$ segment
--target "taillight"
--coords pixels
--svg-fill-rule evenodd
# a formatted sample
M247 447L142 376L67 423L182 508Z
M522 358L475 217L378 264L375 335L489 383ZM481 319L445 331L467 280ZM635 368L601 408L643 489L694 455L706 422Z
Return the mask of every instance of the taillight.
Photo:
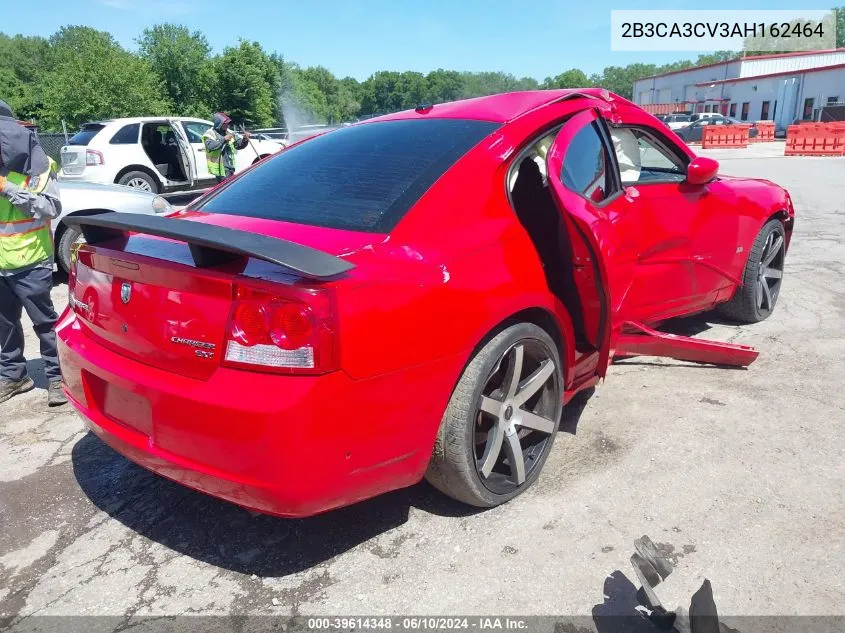
M86 149L86 166L95 166L104 164L104 158L102 153L96 150Z
M236 286L226 335L224 365L235 367L282 373L299 373L312 374L325 373L338 368L338 339L332 290L289 287L281 294L270 294L244 286Z

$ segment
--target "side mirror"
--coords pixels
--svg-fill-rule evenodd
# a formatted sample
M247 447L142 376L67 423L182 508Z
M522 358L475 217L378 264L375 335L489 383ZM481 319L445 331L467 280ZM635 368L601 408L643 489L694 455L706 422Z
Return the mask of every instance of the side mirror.
M690 162L687 168L687 176L686 183L693 185L702 185L711 182L717 175L719 168L719 164L716 160L706 157L697 157Z

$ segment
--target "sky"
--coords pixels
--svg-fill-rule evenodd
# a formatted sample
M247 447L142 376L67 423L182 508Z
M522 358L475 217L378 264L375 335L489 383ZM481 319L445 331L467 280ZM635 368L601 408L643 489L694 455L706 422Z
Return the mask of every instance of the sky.
M550 0L323 0L318 2L278 0L274 2L203 0L30 0L24 13L9 13L0 24L2 33L49 36L63 25L84 25L110 32L123 46L135 50L135 40L144 28L160 22L173 22L204 32L216 53L238 42L239 38L258 41L269 52L277 51L302 66L323 65L339 77L350 76L362 81L378 70L410 70L424 72L439 68L462 71L497 71L543 79L574 67L591 74L611 65L622 66L636 62L661 64L681 59L695 59L698 53L666 52L611 52L610 47L610 9L796 9L805 3L778 0L685 2L681 0L655 0L624 3ZM812 8L827 9L838 2L827 2Z

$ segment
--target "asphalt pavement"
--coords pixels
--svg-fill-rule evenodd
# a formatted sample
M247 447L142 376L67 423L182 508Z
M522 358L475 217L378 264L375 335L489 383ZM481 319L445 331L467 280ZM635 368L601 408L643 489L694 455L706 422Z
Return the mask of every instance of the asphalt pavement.
M677 573L709 578L721 617L744 632L740 615L845 615L842 575L845 562L845 470L843 466L845 407L845 206L842 186L845 158L784 158L775 143L746 149L702 152L721 160L723 173L767 178L790 188L797 210L797 223L777 312L764 323L739 327L706 316L672 323L674 331L756 346L761 358L747 370L720 369L663 359L637 358L614 363L604 384L570 404L551 456L538 483L520 498L484 513L451 502L425 483L309 520L286 520L258 515L171 483L129 462L86 431L71 409L47 410L39 360L29 361L39 388L0 407L0 614L21 630L38 629L48 615L205 615L532 614L585 616L585 629L592 629L591 613L631 614L636 581L629 562L634 539L647 534L677 565ZM66 287L60 280L53 293L58 307L66 305ZM36 357L37 344L28 333L29 356Z

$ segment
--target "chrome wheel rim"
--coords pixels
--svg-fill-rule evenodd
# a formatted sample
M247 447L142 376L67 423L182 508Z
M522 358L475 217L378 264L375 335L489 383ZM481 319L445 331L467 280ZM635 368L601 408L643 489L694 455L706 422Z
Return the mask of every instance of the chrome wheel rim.
M524 340L516 343L504 353L486 382L475 415L474 442L476 471L484 486L496 494L507 494L524 485L537 470L545 453L550 446L561 411L561 393L557 368L551 352L542 342L535 340Z
M777 301L782 281L784 264L785 242L783 234L779 231L773 231L768 237L764 246L760 264L758 270L755 297L758 311L764 314L772 312Z
M141 178L132 178L125 184L130 187L135 188L146 191L152 192L152 188L150 184L145 180Z

